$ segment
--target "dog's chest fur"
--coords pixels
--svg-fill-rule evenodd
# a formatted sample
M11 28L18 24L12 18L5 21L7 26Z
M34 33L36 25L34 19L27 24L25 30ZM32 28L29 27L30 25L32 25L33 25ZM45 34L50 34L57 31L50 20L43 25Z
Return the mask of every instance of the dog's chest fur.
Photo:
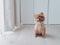
M41 29L41 24L35 24L35 29L37 29L40 33Z

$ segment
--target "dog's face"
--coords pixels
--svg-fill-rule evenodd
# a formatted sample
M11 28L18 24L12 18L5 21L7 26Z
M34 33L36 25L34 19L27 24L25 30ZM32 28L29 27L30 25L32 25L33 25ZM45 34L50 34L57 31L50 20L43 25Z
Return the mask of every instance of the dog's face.
M45 18L44 19L44 14L42 13L38 14L35 14L34 16L35 22L40 22L38 23L44 22Z

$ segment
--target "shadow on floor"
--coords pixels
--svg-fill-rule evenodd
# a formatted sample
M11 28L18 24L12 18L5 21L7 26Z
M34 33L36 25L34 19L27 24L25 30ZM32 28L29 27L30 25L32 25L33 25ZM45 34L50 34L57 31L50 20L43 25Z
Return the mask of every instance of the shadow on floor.
M56 37L50 34L46 34L46 38L50 38L54 39Z

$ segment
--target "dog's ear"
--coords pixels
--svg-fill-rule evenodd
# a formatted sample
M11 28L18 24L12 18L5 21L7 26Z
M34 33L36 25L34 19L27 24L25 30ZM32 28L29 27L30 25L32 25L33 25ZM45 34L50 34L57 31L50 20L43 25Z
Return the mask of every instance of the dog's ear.
M40 13L43 15L43 12Z

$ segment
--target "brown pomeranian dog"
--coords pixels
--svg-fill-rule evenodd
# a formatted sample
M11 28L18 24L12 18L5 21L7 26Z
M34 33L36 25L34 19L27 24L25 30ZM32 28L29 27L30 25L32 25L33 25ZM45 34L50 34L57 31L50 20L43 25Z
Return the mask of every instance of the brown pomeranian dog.
M45 19L45 17L42 11L41 13L37 14L34 15L34 20L35 24L34 31L35 37L39 36L46 37L46 31L44 23Z

